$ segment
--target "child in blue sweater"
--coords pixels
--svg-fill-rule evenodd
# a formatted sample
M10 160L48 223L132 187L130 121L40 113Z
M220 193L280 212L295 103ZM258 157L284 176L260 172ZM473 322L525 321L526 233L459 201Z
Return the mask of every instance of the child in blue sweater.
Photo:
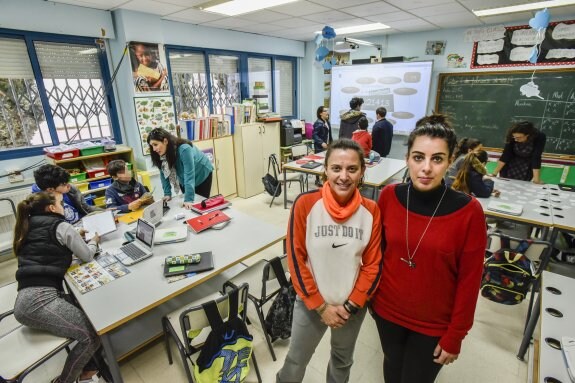
M106 208L116 207L121 212L126 213L130 211L138 210L141 206L150 204L154 201L153 197L150 193L146 193L145 187L133 178L132 173L127 167L125 161L121 160L113 160L108 164L107 169L108 173L113 179L113 183L106 190L105 196L106 200Z

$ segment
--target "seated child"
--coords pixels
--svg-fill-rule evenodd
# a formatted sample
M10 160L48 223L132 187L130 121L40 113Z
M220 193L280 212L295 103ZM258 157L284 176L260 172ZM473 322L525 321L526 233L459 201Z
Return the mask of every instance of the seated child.
M86 215L95 211L99 211L104 210L98 207L88 205L85 200L81 192L73 185L69 183L70 175L66 170L58 166L50 164L44 164L34 171L35 184L32 185L32 193L37 193L42 191L62 193L63 197L62 202L64 206L64 218L68 223L73 224L77 222Z
M488 157L487 152L483 150L480 150L476 152L470 152L466 155L462 165L453 182L452 188L468 194L472 194L477 197L484 198L490 197L491 193L499 193L494 188L494 181L486 175L487 171L484 165L487 163Z
M121 212L126 213L130 211L138 210L141 206L150 204L155 201L150 193L146 193L145 187L134 179L131 171L127 167L125 161L121 160L113 160L108 164L107 169L108 173L113 178L113 182L106 190L105 196L106 200L106 208L116 207Z
M364 151L364 157L368 158L370 154L372 147L372 138L371 134L367 131L368 125L368 121L366 117L362 116L358 121L358 129L352 133L352 140L356 141L360 145Z

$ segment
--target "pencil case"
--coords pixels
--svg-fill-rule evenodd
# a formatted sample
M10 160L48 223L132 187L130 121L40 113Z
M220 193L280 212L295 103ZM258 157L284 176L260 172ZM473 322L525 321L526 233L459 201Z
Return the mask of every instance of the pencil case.
M199 254L187 254L189 255L185 255L167 256L165 262L169 265L173 265L194 264L199 263L201 260L201 255Z

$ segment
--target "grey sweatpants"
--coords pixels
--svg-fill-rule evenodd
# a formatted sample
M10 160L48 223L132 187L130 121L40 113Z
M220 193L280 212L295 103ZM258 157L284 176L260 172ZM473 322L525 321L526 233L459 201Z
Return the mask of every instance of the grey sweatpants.
M22 324L33 328L47 331L55 335L76 340L77 344L68 355L60 377L61 383L72 383L80 374L100 344L99 338L83 311L60 297L56 289L49 287L29 287L19 291L15 304L14 311L15 318Z
M276 379L276 383L296 383L302 381L308 364L324 334L328 327L321 321L321 317L313 310L309 310L298 296L295 302L289 350L282 368L278 373ZM349 381L350 372L353 361L353 354L357 338L366 313L365 307L351 317L343 327L336 329L331 329L331 347L330 360L327 368L326 383L344 383Z

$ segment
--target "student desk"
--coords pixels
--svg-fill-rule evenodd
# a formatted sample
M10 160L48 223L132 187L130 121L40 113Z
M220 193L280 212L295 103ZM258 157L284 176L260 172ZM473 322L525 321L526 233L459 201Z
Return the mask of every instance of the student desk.
M365 172L363 184L372 188L373 189L372 198L374 198L376 190L381 189L388 180L396 174L404 170L406 166L405 160L400 160L388 158L382 158L380 162L374 166L368 167ZM324 172L324 166L320 166L313 169L302 168L303 164L299 164L293 161L283 165L283 169L284 185L287 177L287 170L321 176ZM284 208L287 208L287 194L284 192ZM326 151L317 154L318 156L325 157Z
M198 234L190 231L185 242L153 246L154 256L129 267L131 273L85 294L80 294L67 276L71 290L100 336L115 383L122 383L122 379L117 361L162 334L160 317L187 303L220 289L222 284L204 283L235 265L285 238L285 229L265 223L231 208L224 211L233 219L223 230L209 229ZM163 276L163 263L166 256L184 254L197 251L212 251L215 269L169 284ZM197 215L181 208L181 198L175 198L170 203L171 210L166 215L158 228L168 228L183 224L184 220L174 220L175 213L184 211L187 219ZM118 230L103 237L101 245L103 250L119 247L124 240L123 232L130 228L126 225L120 225Z

